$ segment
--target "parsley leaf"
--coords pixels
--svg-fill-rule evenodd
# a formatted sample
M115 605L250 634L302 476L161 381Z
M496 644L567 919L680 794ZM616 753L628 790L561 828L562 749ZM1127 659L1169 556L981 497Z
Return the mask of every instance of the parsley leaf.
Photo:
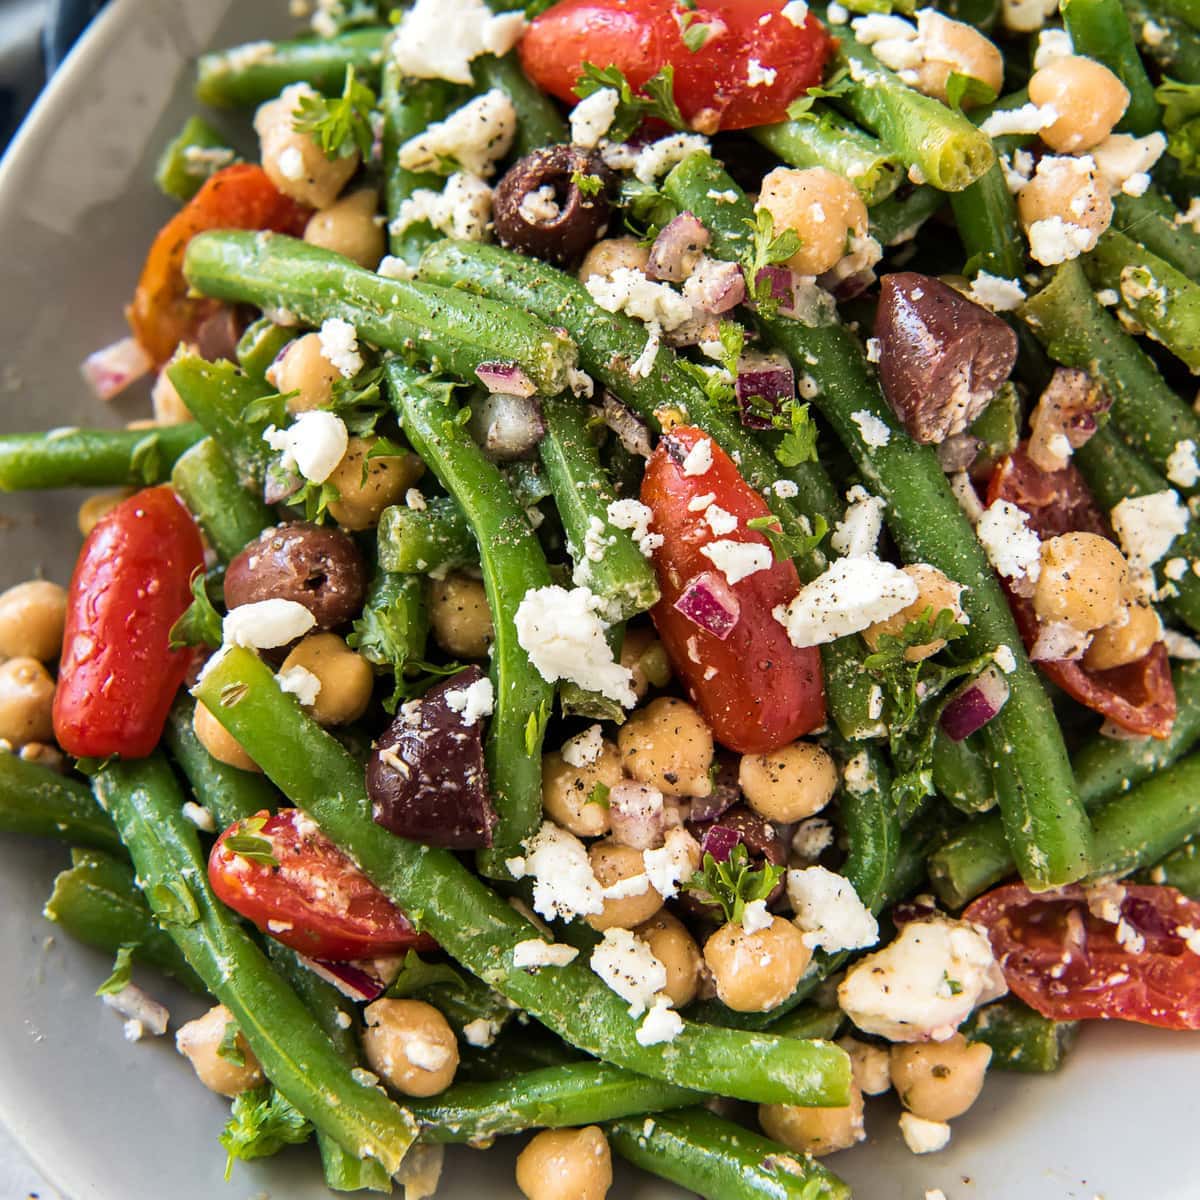
M388 998L404 998L418 994L431 987L450 986L461 990L466 982L461 973L448 963L427 963L414 951L408 950L400 971L385 993Z
M132 965L132 956L135 948L134 944L124 944L117 950L113 969L110 975L96 990L96 996L114 995L124 990L131 983Z
M539 752L550 717L550 705L544 700L537 710L531 713L528 719L525 730L525 746L527 754L532 756Z
M609 799L611 788L598 780L592 788L585 803L590 804L595 804L606 809L610 807L610 803Z
M405 692L404 671L424 646L428 630L423 604L411 602L410 583L400 578L381 574L373 586L366 603L347 640L349 646L375 666L389 668L393 671L396 683L392 697L384 703L386 710L393 713Z
M838 98L853 90L854 84L846 68L839 68L824 85L818 85L808 88L805 93L790 103L787 109L788 118L793 120L814 119L814 115L811 110L816 99Z
M951 70L947 78L946 88L947 102L952 109L962 113L964 101L969 101L976 104L990 104L997 99L998 93L989 85L980 79Z
M815 525L808 536L798 537L783 532L778 518L771 514L747 520L746 527L761 533L766 537L771 546L773 555L777 561L787 561L808 555L821 541L828 531L828 523L822 515L817 514Z
M736 377L738 368L745 347L746 332L743 326L734 321L722 320L718 327L718 339L722 348L721 364L729 374Z
M809 403L799 404L791 400L773 420L776 427L786 430L774 451L777 460L783 467L792 468L807 462L818 462L817 445L817 426L811 418Z
M330 99L315 95L304 95L298 103L292 123L295 131L312 135L328 159L351 156L357 150L365 161L370 155L374 138L370 115L376 104L376 95L371 88L357 80L354 65L346 68L345 82L341 97Z
M691 53L695 53L703 48L718 30L717 26L700 20L700 15L693 11L683 11L675 14L675 18L680 30L681 36L685 46Z
M743 269L749 298L764 316L773 316L778 311L779 301L774 298L771 277L765 273L767 268L790 258L801 248L802 242L795 230L787 229L776 236L772 214L766 208L760 207L755 210L755 218L745 220L752 232L752 242L743 259Z
M1163 127L1168 136L1168 151L1180 164L1184 172L1191 174L1200 173L1200 84L1187 84L1165 78L1163 82L1155 91L1155 98L1163 108Z
M239 1029L235 1021L230 1020L226 1023L221 1041L217 1049L217 1054L234 1065L240 1067L244 1067L246 1062L244 1053L239 1042Z
M726 921L741 923L746 904L769 897L783 873L784 868L767 863L760 869L752 869L747 848L740 841L733 849L725 862L717 862L711 853L705 853L702 866L684 886L702 902L721 909Z
M602 192L605 186L604 181L599 175L591 174L577 169L572 172L571 179L572 184L585 196L595 196Z
M310 523L323 524L330 504L339 501L342 495L337 487L327 481L319 483L305 480L299 488L285 499L284 503L289 507L303 509L304 519Z
M617 92L619 99L616 112L607 134L608 139L613 142L625 142L647 117L657 117L679 131L688 128L674 98L674 68L669 65L665 67L643 85L641 95L635 93L629 82L619 68L612 66L601 68L590 62L586 62L573 90L575 95L582 100L603 89L611 89Z
M228 1155L226 1174L228 1180L234 1160L249 1160L273 1155L286 1145L303 1143L312 1135L312 1124L278 1092L268 1085L238 1094L233 1100L231 1116L219 1138Z
M169 630L169 648L173 650L189 646L202 646L219 647L223 641L222 618L209 600L204 571L199 569L193 574L191 582L192 602Z
M957 980L951 978L948 973L944 971L943 976L943 981L952 996L961 994L964 991L962 983Z
M261 865L277 868L280 864L273 853L273 847L268 839L258 836L266 825L267 817L259 815L241 820L237 825L237 831L224 839L222 845L239 857Z

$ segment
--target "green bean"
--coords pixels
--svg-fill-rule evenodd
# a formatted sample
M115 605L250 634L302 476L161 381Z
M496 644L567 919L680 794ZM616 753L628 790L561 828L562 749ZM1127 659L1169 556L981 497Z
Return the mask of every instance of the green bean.
M753 138L790 166L800 168L823 167L846 177L853 183L868 206L874 206L894 193L905 181L904 171L897 155L845 118L818 102L802 119L757 127L751 131Z
M945 195L934 188L906 186L869 210L870 234L885 247L895 246L911 240L925 223L930 218L941 208L945 201Z
M188 450L176 463L171 475L171 483L201 526L209 542L221 561L227 562L275 520L272 510L255 495L241 487L234 467L212 437L207 437Z
M1147 74L1137 50L1128 18L1120 0L1062 0L1062 17L1075 54L1094 59L1110 69L1121 81L1130 93L1130 101L1116 129L1139 136L1147 135L1160 127L1161 115L1154 93L1154 87Z
M565 529L576 578L604 601L606 615L613 621L624 620L651 609L660 596L654 570L628 530L612 525L609 506L618 499L602 464L590 430L587 409L572 399L547 400L542 407L546 429L537 451L553 491L555 504ZM589 553L589 546L598 537L602 542L597 551Z
M165 148L155 168L155 183L164 194L181 202L187 202L215 171L234 161L235 155L223 135L201 117L193 115L187 121L179 133Z
M979 655L1007 645L1016 657L1016 670L1008 676L1010 699L987 727L987 739L1005 826L1026 881L1040 889L1074 881L1086 873L1089 834L1086 817L1078 803L1059 727L1039 678L1026 657L1012 615L987 558L961 512L932 449L913 442L904 431L871 374L858 341L848 329L835 325L811 328L791 319L760 321L762 328L819 387L814 401L854 458L867 483L887 501L887 523L906 561L931 563L954 580L970 581L964 604L971 621L960 644L963 655ZM663 186L670 198L692 209L711 231L716 254L732 241L731 233L750 213L750 203L711 205L703 199L708 189L736 186L707 154L695 154L673 169ZM886 425L890 433L883 445L868 443L857 421L866 413Z
M1003 457L1013 452L1018 446L1024 424L1024 416L1020 394L1012 382L1003 386L980 415L968 428L967 433L981 443L977 457L972 466L972 470L988 471ZM1035 341L1034 348L1040 349Z
M830 1040L836 1036L845 1022L845 1015L837 1008L825 1008L813 1003L794 1008L771 1024L770 1031L779 1036L795 1037L804 1039L819 1038Z
M177 458L205 435L197 424L186 423L147 430L115 430L66 427L45 433L0 435L0 492L76 487L150 486L166 481Z
M897 75L880 64L868 48L858 42L846 27L839 28L838 64L846 68L855 84L836 100L859 124L877 136L885 147L895 153L916 183L926 183L944 192L961 191L983 175L996 162L991 140L960 113L904 84Z
M511 966L513 946L536 935L527 921L450 854L390 835L371 820L361 765L303 713L294 699L280 690L268 666L243 649L233 648L208 670L195 691L279 787L361 866L366 874L462 965L561 1036L588 1053L652 1078L759 1102L844 1104L849 1093L848 1061L837 1047L700 1026L688 1021L673 1042L639 1046L626 1004L604 986L583 960L533 975Z
M1023 275L1026 263L1025 242L1017 217L1015 201L1008 187L1003 169L999 163L995 163L978 179L967 188L951 195L950 200L957 230L967 256L966 274L973 275L980 271L1011 280L1019 280Z
M156 925L128 862L102 851L73 849L71 853L72 865L57 876L42 914L80 942L112 955L125 946L133 947L133 957L138 961L157 968L197 993L206 990L172 939Z
M1158 189L1152 187L1139 197L1120 194L1115 197L1114 227L1132 238L1191 278L1200 277L1200 233L1189 223L1178 219L1180 215L1174 204Z
M808 1156L796 1154L764 1137L698 1108L641 1119L627 1119L608 1126L608 1136L613 1149L636 1166L710 1200L850 1200L851 1190L825 1167Z
M479 90L498 89L507 95L517 113L517 124L512 153L520 158L539 148L571 140L566 125L552 100L526 78L515 52L499 57L486 54L473 62L473 76Z
M265 315L249 325L240 338L236 348L236 358L244 373L256 383L266 384L266 373L284 348L297 338L300 332L297 328L278 324Z
M874 912L878 912L893 874L901 831L897 809L891 793L891 772L884 754L878 746L858 748L851 763L843 770L840 806L843 830L848 842L848 854L841 871L851 882L861 901Z
M385 509L381 515L377 531L378 562L384 571L401 573L425 573L433 570L452 569L478 562L478 552L473 536L460 507L452 497L433 497L426 500L426 507L420 511L399 504Z
M374 665L392 668L399 677L406 664L424 659L430 624L426 582L423 577L409 574L395 574L380 569L370 583L362 615L354 624L354 631L348 640L349 644Z
M1106 426L1100 430L1076 454L1075 461L1083 473L1098 503L1108 512L1127 497L1142 496L1169 491L1172 485L1143 461ZM1164 596L1167 607L1193 630L1200 630L1200 580L1191 569L1191 562L1200 558L1200 528L1190 521L1188 528L1172 541L1168 555L1155 566L1156 581ZM1187 568L1177 580L1167 578L1164 562L1184 561Z
M1192 839L1180 846L1150 868L1139 873L1136 877L1141 882L1175 887L1193 900L1200 900L1200 841Z
M167 930L211 992L229 1009L268 1078L290 1103L352 1155L378 1160L391 1174L397 1170L416 1133L414 1122L370 1083L358 1080L294 991L275 972L261 950L212 893L197 833L181 814L182 796L165 759L157 756L135 762L109 763L92 780L96 795L122 835L156 920Z
M1159 470L1165 473L1167 460L1180 440L1191 439L1200 447L1200 418L1171 390L1154 363L1109 313L1098 304L1081 265L1076 260L1059 266L1050 283L1026 302L1018 312L1057 362L1084 370L1103 382L1112 400L1111 423L1121 437ZM1188 495L1197 489L1181 488Z
M378 79L387 29L362 27L329 39L307 39L288 42L258 42L205 54L198 60L198 76L195 93L199 100L215 107L250 107L275 98L288 85L304 82L330 97L341 93L348 67L353 66L359 79L372 82Z
M955 741L939 731L934 744L933 767L933 781L936 792L960 811L969 814L987 811L996 805L995 788L987 758L978 737Z
M986 1044L992 1048L991 1068L1022 1073L1046 1073L1058 1071L1079 1033L1079 1021L1059 1022L1042 1016L1015 998L1006 998L976 1010L960 1030L968 1041Z
M1115 290L1120 297L1119 310L1180 359L1195 373L1200 371L1200 285L1166 261L1121 232L1110 228L1101 236L1095 249L1081 260L1093 286Z
M1124 0L1124 6L1143 55L1157 66L1163 75L1184 83L1200 83L1200 37L1192 27L1169 10L1169 0ZM1153 31L1153 36L1147 37L1148 27Z
M86 786L53 770L22 759L13 752L0 753L0 832L56 838L99 850L121 853L121 842L107 815L100 809Z
M1200 0L1163 0L1163 9L1168 13L1187 23L1192 29L1200 31Z
M638 1075L606 1063L583 1062L528 1071L497 1082L459 1082L433 1099L408 1104L409 1110L421 1126L421 1141L441 1143L485 1143L494 1138L536 1128L577 1127L702 1103L705 1094Z
M415 282L388 279L354 265L340 255L292 238L235 231L201 233L189 242L184 270L190 284L205 295L272 308L285 308L313 326L335 317L348 321L364 340L399 353L412 352L463 378L473 380L476 368L499 359L514 361L525 370L540 393L551 395L563 390L576 357L572 341L528 313L474 295Z
M456 1079L463 1082L503 1081L523 1072L593 1061L584 1058L580 1052L539 1025L533 1024L501 1035L487 1048L461 1047L460 1067Z
M495 465L489 461L456 418L459 409L449 401L450 390L394 359L385 367L391 402L410 442L464 512L477 544L494 630L490 667L496 697L485 746L485 760L498 818L493 841L497 848L513 847L534 833L541 819L540 743L545 723L536 714L549 712L554 693L518 642L515 616L526 592L552 584L547 562L524 511ZM538 736L528 736L531 719Z

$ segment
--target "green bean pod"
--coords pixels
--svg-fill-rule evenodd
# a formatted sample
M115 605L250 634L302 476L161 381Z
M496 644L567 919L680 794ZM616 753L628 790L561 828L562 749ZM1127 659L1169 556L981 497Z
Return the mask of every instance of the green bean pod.
M934 188L906 186L873 207L868 212L870 234L885 247L897 246L912 239L922 227L945 203L945 195Z
M24 760L12 751L0 754L0 832L62 839L72 844L120 854L123 846L115 829L86 786L49 768Z
M844 1025L846 1018L839 1008L824 1008L814 1002L794 1008L770 1024L770 1031L779 1036L787 1036L805 1039L818 1038L832 1040Z
M1180 846L1151 867L1139 873L1136 878L1141 882L1175 887L1193 900L1200 899L1200 841L1192 839Z
M1072 1021L1060 1022L1042 1016L1018 1000L1009 997L977 1009L960 1029L968 1041L986 1044L992 1048L991 1068L1022 1073L1049 1073L1059 1070L1078 1036L1081 1023Z
M843 768L840 807L843 830L848 843L848 854L840 872L852 883L861 901L874 912L879 912L894 872L901 832L898 812L891 791L891 771L882 749L876 746L854 748L854 756Z
M1026 265L1025 240L1018 221L1015 199L1009 190L1001 164L996 163L969 187L951 195L950 201L955 221L955 226L967 255L968 275L981 271L1010 280L1021 280Z
M164 194L182 203L188 201L217 169L234 161L235 155L222 134L201 117L193 115L187 121L177 136L166 146L155 167L155 183Z
M266 373L284 348L297 338L300 332L296 327L277 324L265 315L250 324L239 339L236 349L236 356L238 363L247 376L256 383L266 384Z
M933 781L936 792L956 808L967 814L983 812L995 807L995 787L987 757L977 736L955 742L940 730L934 741L933 768Z
M427 499L425 509L417 510L401 505L389 507L381 514L377 531L377 550L380 567L385 571L399 573L426 573L432 570L453 569L478 562L478 551L469 526L460 507L452 497L432 497Z
M526 77L514 51L503 56L483 55L471 65L478 90L498 89L508 96L516 112L517 124L512 152L518 157L523 157L536 149L570 140L568 129L553 101Z
M1160 123L1160 110L1154 95L1154 87L1138 54L1129 20L1120 0L1063 0L1061 7L1064 24L1070 37L1074 53L1100 62L1117 76L1130 94L1129 103L1116 129L1141 137L1156 130Z
M1180 214L1173 203L1158 189L1152 187L1139 197L1120 194L1114 198L1115 212L1113 226L1191 278L1200 277L1200 233L1190 224L1179 219Z
M228 562L265 529L276 522L273 512L262 500L241 486L235 469L214 439L208 436L188 450L176 463L171 475L171 483L200 525L221 562Z

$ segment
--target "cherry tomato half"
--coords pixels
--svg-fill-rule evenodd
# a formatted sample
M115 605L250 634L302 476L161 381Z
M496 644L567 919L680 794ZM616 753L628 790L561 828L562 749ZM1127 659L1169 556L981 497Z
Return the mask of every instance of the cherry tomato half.
M1176 699L1166 649L1160 641L1141 660L1109 670L1086 669L1081 661L1038 661L1038 667L1058 686L1078 702L1134 734L1164 739L1170 734L1176 715ZM1078 469L1072 465L1055 472L1042 471L1030 460L1023 445L998 463L989 483L987 502L1006 499L1027 513L1030 526L1044 539L1072 531L1091 532L1114 540L1111 528ZM1038 624L1031 600L1008 591L1010 604L1027 649L1031 647L1038 637Z
M145 489L118 505L97 524L83 546L70 583L65 631L53 712L55 738L65 751L79 757L143 757L155 750L171 704L192 662L192 651L169 649L169 631L191 602L190 579L203 568L204 554L200 533L187 509L168 486Z
M777 562L730 585L739 607L738 619L724 641L701 627L673 607L692 578L717 569L701 549L719 539L768 547L763 534L746 528L746 521L771 514L762 497L747 484L730 458L698 428L676 427L660 441L646 468L640 498L653 512L652 530L664 536L653 556L662 596L651 614L672 665L721 744L740 753L767 753L821 726L826 718L821 662L817 648L794 648L772 610L791 601L801 586L796 570L790 562ZM715 505L737 519L736 529L718 535L705 518L705 506L690 507L691 502L710 494ZM686 475L680 461L702 441L711 446L712 465L701 474Z
M1054 1020L1115 1019L1175 1029L1200 1029L1200 953L1190 948L1200 927L1200 904L1165 886L1123 885L1118 924L1089 912L1086 890L1077 886L1035 894L1021 884L1011 884L985 894L965 909L964 918L985 926L1011 991L1037 1011Z
M208 870L211 886L219 899L271 937L309 957L333 961L348 961L437 948L431 937L417 932L407 918L300 809L286 808L271 816L265 811L250 820L236 822L219 837L211 851ZM261 854L274 859L273 866Z
M147 256L127 318L137 340L158 365L170 358L179 342L191 340L200 324L222 308L219 301L189 296L182 269L185 251L191 238L204 230L225 228L270 230L299 236L312 212L278 191L258 164L235 164L214 173L187 204L158 233Z
M573 90L587 62L602 68L615 64L636 90L668 64L674 68L674 95L682 114L692 127L707 134L786 120L788 104L820 81L835 44L821 23L809 15L798 25L783 14L782 0L708 0L686 6L677 0L562 0L533 21L518 47L525 73L541 88L570 104L576 100Z

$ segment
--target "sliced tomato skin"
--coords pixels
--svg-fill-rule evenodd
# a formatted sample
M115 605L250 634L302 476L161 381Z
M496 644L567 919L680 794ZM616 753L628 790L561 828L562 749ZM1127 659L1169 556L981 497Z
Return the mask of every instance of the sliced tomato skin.
M1200 1030L1200 955L1187 947L1188 932L1200 929L1200 905L1172 887L1126 884L1120 906L1122 919L1145 943L1137 954L1117 941L1118 926L1088 912L1087 891L1078 885L1034 895L1022 884L1010 884L986 893L965 909L964 918L984 926L1012 992L1042 1015L1055 1020L1105 1019L1126 1021L1179 1030Z
M269 936L307 956L330 961L350 961L403 953L409 949L436 950L436 941L416 930L406 916L299 809L285 808L273 815L265 811L256 815L266 822L252 833L239 821L223 832L212 847L208 868L210 883L218 898ZM248 834L268 842L277 867L240 856L226 845L231 837Z
M618 67L636 90L668 64L674 68L675 99L685 119L706 133L785 121L787 106L809 87L819 84L835 44L823 25L811 15L798 27L782 15L783 0L702 0L689 10L676 0L561 0L534 20L518 47L524 70L539 87L569 104L577 101L573 91L585 63ZM681 21L687 19L692 27L703 24L717 31L694 52L684 42ZM764 71L751 74L752 59Z
M302 234L311 211L278 191L259 165L242 163L216 171L192 198L159 232L149 250L132 302L126 315L136 338L157 365L168 361L179 342L192 340L199 326L222 307L219 301L189 295L182 268L186 247L193 236L208 229L270 230L296 235Z
M1170 735L1177 713L1176 697L1165 646L1159 641L1143 659L1106 671L1087 669L1080 660L1039 661L1037 665L1051 681L1082 705L1102 715L1130 733L1164 739ZM1029 458L1023 444L997 464L990 481L986 497L989 504L1003 498L1025 511L1030 525L1043 540L1074 531L1090 532L1116 541L1105 514L1096 503L1081 473L1072 465L1055 472L1042 471ZM1027 649L1031 649L1038 636L1038 623L1032 602L1006 588L1011 608Z
M712 466L702 475L686 476L675 456L683 456L707 435L694 427L675 427L660 443L648 463L640 498L653 512L652 530L663 536L663 544L654 551L654 563L662 595L651 614L673 668L722 745L741 753L768 753L821 726L825 720L825 702L820 655L816 648L799 649L791 645L785 629L773 616L773 609L790 601L801 587L798 575L791 562L778 562L731 585L740 605L740 616L725 641L696 625L673 606L691 578L717 569L700 548L718 539L700 511L689 511L690 500L712 493L716 504L739 519L737 528L721 538L768 546L764 535L746 528L746 520L771 515L762 497L747 484L728 455L712 442Z

